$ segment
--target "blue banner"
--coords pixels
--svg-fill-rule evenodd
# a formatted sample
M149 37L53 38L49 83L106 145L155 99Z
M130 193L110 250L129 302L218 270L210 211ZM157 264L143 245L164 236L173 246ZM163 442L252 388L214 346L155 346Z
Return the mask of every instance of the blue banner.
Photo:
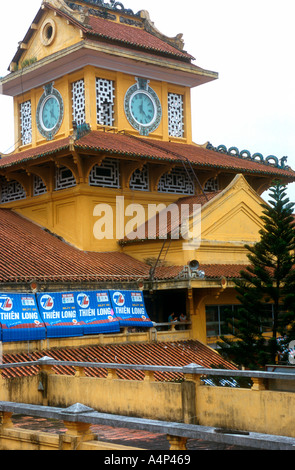
M64 293L60 292L56 293L37 294L37 300L39 307L41 316L47 329L47 337L50 338L83 336L84 331L83 328L83 322L80 321L76 306L74 293Z
M46 330L42 319L38 311L38 308L34 294L0 294L0 320L2 333L0 339L4 342L25 341L31 341L45 339L46 337Z
M92 334L115 333L121 332L119 322L116 318L111 304L108 291L93 291L89 292L85 292L75 293L75 299L78 313L80 320L84 325L84 335Z
M115 315L119 321L121 327L132 327L149 328L153 326L153 324L149 318L147 314L143 296L143 293L140 291L134 291L114 290L110 292L111 300Z

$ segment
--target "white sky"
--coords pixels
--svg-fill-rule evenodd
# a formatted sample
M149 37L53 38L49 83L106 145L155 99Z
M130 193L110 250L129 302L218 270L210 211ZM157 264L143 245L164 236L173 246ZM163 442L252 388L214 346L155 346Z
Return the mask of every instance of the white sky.
M288 164L295 170L295 141L294 136L295 114L295 56L293 50L295 43L294 10L294 0L196 0L181 1L177 0L123 0L124 8L130 8L135 12L142 10L148 10L155 25L161 32L169 36L174 36L183 32L186 50L196 58L195 64L205 69L219 73L219 80L192 90L193 128L194 141L199 144L209 141L215 146L223 144L228 148L234 146L241 150L248 149L252 154L259 152L265 156L274 155L278 157L288 156ZM7 68L16 51L18 43L23 39L41 4L41 0L15 0L11 3L6 1L1 3L0 30L1 57L0 66L0 76L8 75ZM0 152L11 151L14 141L12 99L0 95ZM288 190L289 198L295 203L295 184L291 184Z

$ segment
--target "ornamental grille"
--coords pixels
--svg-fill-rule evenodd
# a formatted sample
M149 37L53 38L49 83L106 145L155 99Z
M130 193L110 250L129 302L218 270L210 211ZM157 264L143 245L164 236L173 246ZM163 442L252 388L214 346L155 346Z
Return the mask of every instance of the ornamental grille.
M95 165L92 169L89 176L89 185L92 186L104 187L115 188L120 188L120 171L119 160L113 159L105 159L101 165Z
M72 172L69 168L65 167L58 167L60 168L56 168L55 179L55 190L60 190L65 189L76 186L76 180Z
M181 168L174 168L171 173L167 173L162 176L159 182L158 191L164 193L178 194L189 195L194 195L195 191L194 183L185 170Z
M72 94L73 116L73 121L74 121L79 125L83 124L86 120L85 107L85 87L84 80L82 79L73 83L72 84Z
M46 185L44 183L41 177L40 177L36 175L34 176L33 185L33 194L34 196L38 196L46 193L47 191Z
M173 137L184 137L184 120L183 107L184 109L183 102L183 96L178 94L168 93L168 113L169 131L169 135Z
M204 188L204 192L215 192L219 191L219 185L218 180L217 178L213 178L209 180L208 180L205 185Z
M6 203L21 200L26 198L26 193L22 185L18 182L14 180L8 182L5 178L1 178L0 183L0 199L1 203Z
M110 80L96 78L96 94L97 116L97 123L101 125L108 126L113 126L114 122L114 101L115 97L114 92L114 82Z
M25 102L20 105L20 117L21 135L21 139L22 145L27 145L32 143L32 121L31 106L31 102L30 100Z
M148 167L145 165L142 170L138 169L134 171L130 180L130 189L134 190L143 191L149 191L149 176Z

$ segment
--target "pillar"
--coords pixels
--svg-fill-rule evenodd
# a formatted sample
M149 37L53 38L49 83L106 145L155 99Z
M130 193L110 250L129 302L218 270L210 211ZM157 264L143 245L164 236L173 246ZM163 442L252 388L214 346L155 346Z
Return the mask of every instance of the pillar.
M174 450L178 451L187 450L187 438L176 436L167 435L167 439L170 445L170 449L171 451Z

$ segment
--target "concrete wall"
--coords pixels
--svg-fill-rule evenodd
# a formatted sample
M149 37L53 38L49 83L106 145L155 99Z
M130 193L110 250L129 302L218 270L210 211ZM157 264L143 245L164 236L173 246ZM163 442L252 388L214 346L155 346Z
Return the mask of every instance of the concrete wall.
M0 401L11 401L19 403L41 404L57 407L68 407L76 403L81 403L102 412L121 415L195 424L207 426L228 428L284 436L295 437L294 419L295 415L295 393L266 390L256 384L252 389L238 389L200 385L199 376L187 377L183 383L165 382L155 382L152 375L147 373L145 381L117 380L114 370L111 370L107 379L101 379L85 377L80 371L79 376L59 376L42 372L39 377L12 380L0 379ZM43 391L38 391L41 382Z

